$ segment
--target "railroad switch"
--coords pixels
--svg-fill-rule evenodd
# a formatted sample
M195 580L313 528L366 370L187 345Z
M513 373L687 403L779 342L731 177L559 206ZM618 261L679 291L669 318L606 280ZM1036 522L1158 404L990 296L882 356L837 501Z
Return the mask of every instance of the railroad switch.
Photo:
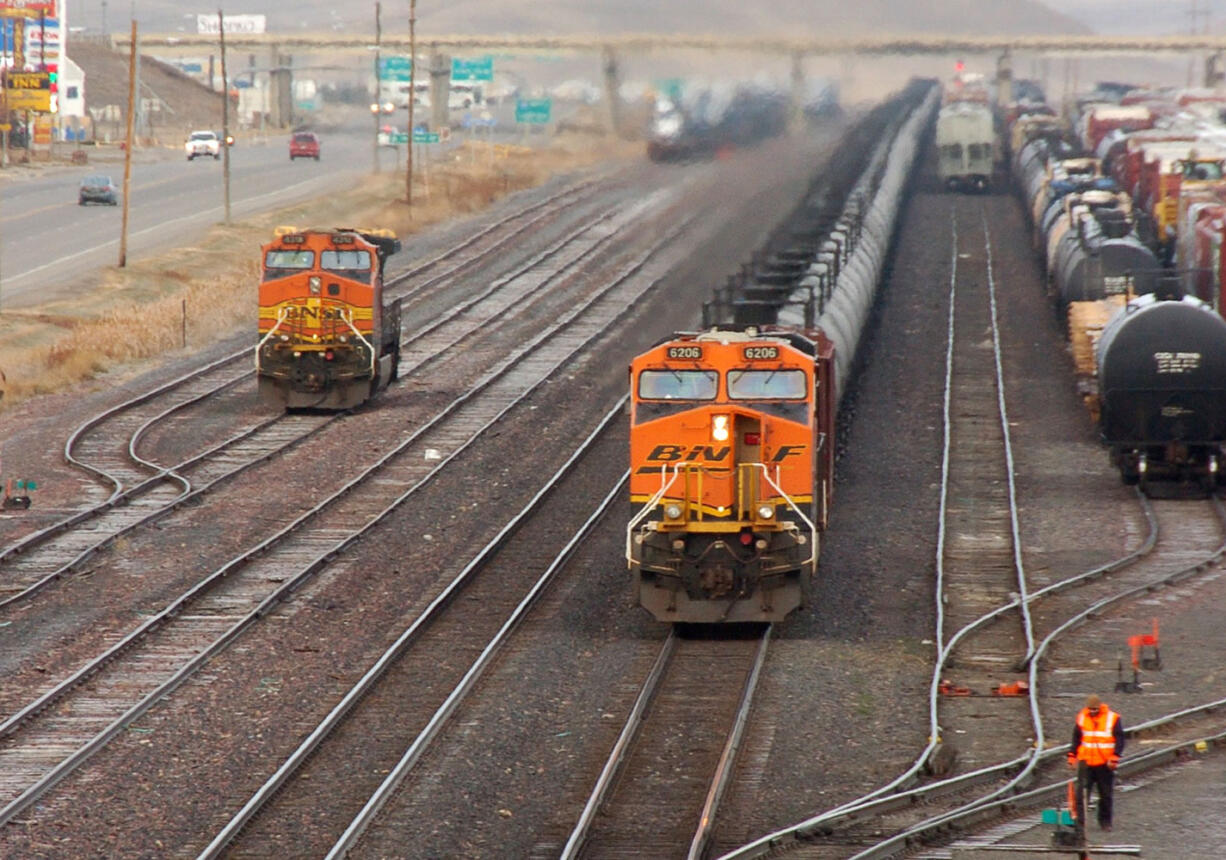
M1139 671L1134 665L1132 673L1132 681L1125 680L1124 675L1123 663L1121 658L1117 665L1117 679L1114 689L1116 692L1129 693L1139 693L1143 691L1139 678Z
M16 480L10 479L5 485L3 500L0 505L4 509L19 509L24 510L30 508L31 500L29 493L37 488L36 482L29 480Z
M1002 683L996 689L992 691L992 696L1007 697L1012 697L1027 696L1030 690L1028 682L1024 680L1020 680L1012 683Z
M1133 668L1157 671L1162 669L1159 645L1159 626L1158 621L1155 617L1152 622L1152 633L1129 636L1128 641L1131 652Z

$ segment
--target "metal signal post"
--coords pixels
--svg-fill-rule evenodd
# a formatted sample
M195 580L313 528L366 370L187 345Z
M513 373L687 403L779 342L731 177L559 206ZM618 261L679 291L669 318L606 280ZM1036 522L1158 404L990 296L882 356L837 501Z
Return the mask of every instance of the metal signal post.
M229 113L229 90L226 61L224 15L220 7L218 11L221 66L223 89L223 118L222 123L223 175L224 223L228 226L231 221L230 176Z
M131 33L129 67L129 84L124 167L122 220L118 266L126 267L127 242L129 211L129 194L131 174L131 158L134 139L135 88L136 74L136 58L138 50L136 18L131 19Z
M410 43L410 61L409 80L410 86L408 110L408 141L406 147L406 202L411 208L412 204L413 150L412 142L414 127L414 105L416 92L415 87L416 58L415 45L415 20L416 0L410 0L410 16L409 21Z

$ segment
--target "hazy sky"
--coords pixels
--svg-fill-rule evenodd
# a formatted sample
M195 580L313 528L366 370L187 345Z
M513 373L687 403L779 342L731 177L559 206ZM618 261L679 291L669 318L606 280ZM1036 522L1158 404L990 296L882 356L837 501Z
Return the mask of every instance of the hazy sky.
M1169 0L1163 3L1152 0L1045 0L1048 5L1082 21L1099 33L1110 34L1185 34L1192 31L1194 8L1197 31L1226 35L1226 0Z

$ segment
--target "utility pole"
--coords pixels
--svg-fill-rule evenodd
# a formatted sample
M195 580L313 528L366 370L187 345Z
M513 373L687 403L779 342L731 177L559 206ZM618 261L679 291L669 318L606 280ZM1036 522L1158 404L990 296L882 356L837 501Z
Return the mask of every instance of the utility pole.
M416 0L410 0L410 16L409 21L410 43L410 89L408 113L408 139L406 147L406 204L412 207L413 147L414 115L416 60L415 40Z
M136 56L138 51L137 36L137 21L133 17L131 21L129 71L129 82L126 135L123 189L123 204L118 267L126 267L127 242L129 215L129 196L131 173L131 161L134 138L134 108L136 85Z
M223 185L224 207L224 222L228 227L231 222L230 171L229 120L229 95L224 34L224 15L220 7L218 12L220 49L223 90L223 106L222 139L220 143L223 151Z
M375 2L375 55L374 62L376 91L374 104L372 106L372 114L374 123L373 152L373 173L379 173L379 143L378 139L382 106L382 85L381 62L381 2ZM413 97L410 92L410 102Z

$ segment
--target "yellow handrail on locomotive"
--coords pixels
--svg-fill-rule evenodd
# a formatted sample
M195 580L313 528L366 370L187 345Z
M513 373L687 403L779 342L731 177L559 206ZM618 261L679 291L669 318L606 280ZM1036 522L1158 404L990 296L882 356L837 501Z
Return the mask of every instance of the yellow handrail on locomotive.
M814 523L780 486L780 467L776 464L776 476L772 480L768 467L762 463L742 463L737 465L739 479L736 518L726 524L710 524L715 531L739 531L744 521L752 519L758 529L782 530L782 524L774 517L765 521L757 515L759 503L757 484L749 473L761 469L762 479L777 493L770 500L782 499L784 503L810 531L810 555L806 563L816 566L817 530ZM706 470L703 466L687 463L672 465L673 477L668 479L669 464L661 464L661 487L631 520L627 527L626 556L629 569L634 566L632 546L634 533L639 526L661 502L664 496L681 475L685 474L685 495L680 501L680 515L674 518L674 525L682 528L691 521L703 521L704 513L702 501L702 477ZM697 474L697 496L690 494L690 474ZM691 520L691 507L696 511L696 516Z
M258 343L255 350L255 367L258 373L261 367L261 353L263 347L287 318L288 312L288 306L284 306L277 311L277 321L265 336Z

